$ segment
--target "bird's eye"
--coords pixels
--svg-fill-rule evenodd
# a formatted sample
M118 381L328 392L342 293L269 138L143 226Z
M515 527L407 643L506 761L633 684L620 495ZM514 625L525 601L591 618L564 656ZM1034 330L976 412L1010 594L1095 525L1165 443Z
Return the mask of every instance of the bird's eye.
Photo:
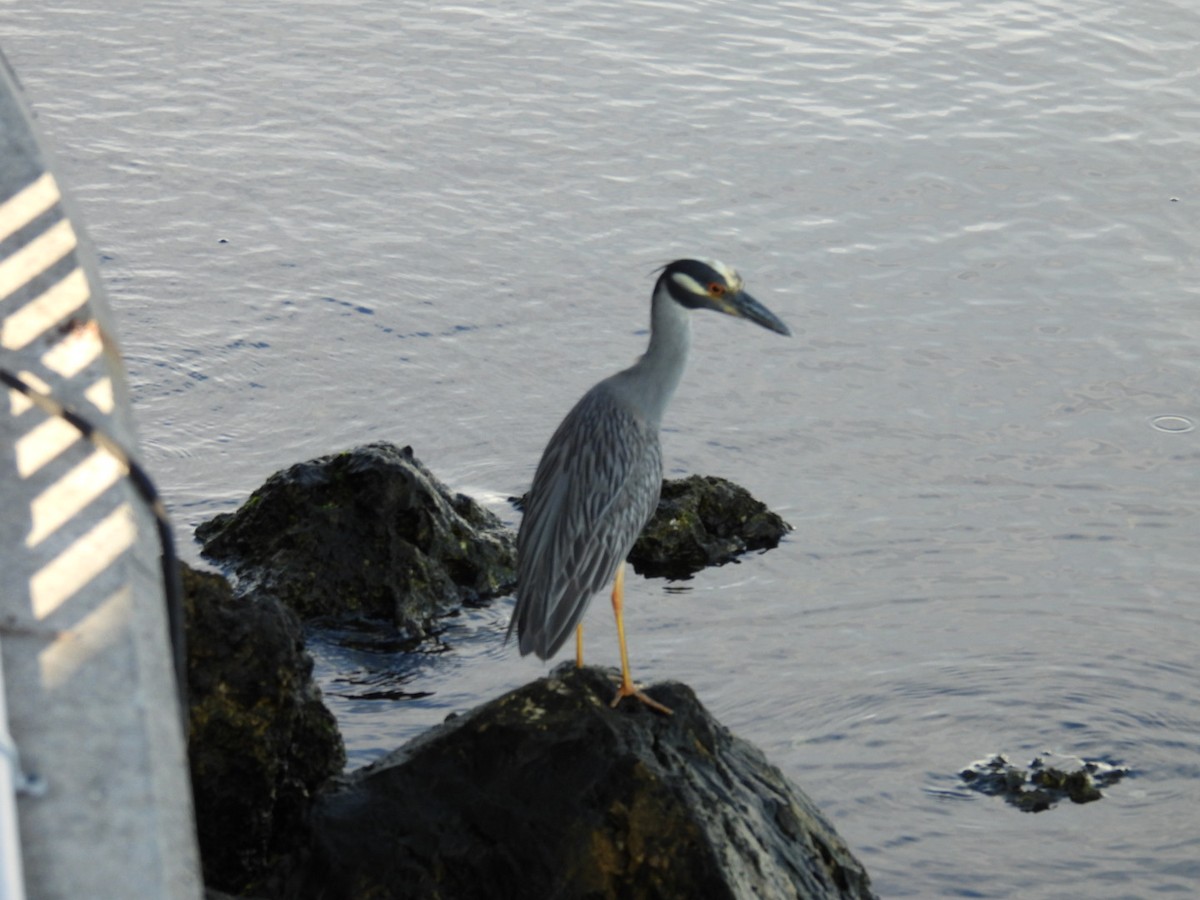
M725 285L717 282L712 282L707 286L708 293L711 297L716 298L722 297L726 290Z

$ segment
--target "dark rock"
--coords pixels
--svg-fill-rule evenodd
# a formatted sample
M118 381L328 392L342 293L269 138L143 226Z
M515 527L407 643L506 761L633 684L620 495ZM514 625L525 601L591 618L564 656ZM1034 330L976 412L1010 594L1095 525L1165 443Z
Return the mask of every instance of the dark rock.
M510 592L514 581L514 536L497 518L463 494L452 494L414 458L411 448L378 443L292 466L271 476L235 513L220 515L196 529L205 556L233 569L240 590L266 592L284 601L304 618L347 615L389 620L413 639L424 637L436 617L462 605Z
M705 567L729 562L739 555L754 550L774 548L791 527L743 488L720 477L694 475L684 479L665 480L656 513L641 534L628 559L636 571L649 577L684 578Z
M656 512L643 530L628 557L636 572L647 577L686 578L706 567L730 562L740 555L756 550L773 549L792 526L738 485L720 477L694 475L683 479L664 479ZM517 509L523 510L527 495L509 499Z
M313 816L314 843L308 863L295 869L288 897L384 898L749 898L872 898L867 874L814 805L754 748L714 721L686 686L669 682L646 691L675 712L667 717L630 700L610 709L616 675L570 666L449 721L378 762L345 777L340 787L319 797Z
M1026 769L1015 766L1001 754L973 763L959 774L962 779L971 789L993 796L1003 796L1007 802L1023 811L1038 812L1048 810L1065 798L1079 805L1103 798L1099 788L1115 784L1129 772L1127 768L1096 760L1089 761L1070 757L1060 757L1048 753L1034 758Z
M305 819L316 788L345 766L344 750L333 716L322 703L320 692L311 678L313 661L304 650L301 627L294 613L269 597L254 601L235 597L224 577L182 567L188 650L189 756L199 842L205 881L212 888L240 894L268 877L303 840Z

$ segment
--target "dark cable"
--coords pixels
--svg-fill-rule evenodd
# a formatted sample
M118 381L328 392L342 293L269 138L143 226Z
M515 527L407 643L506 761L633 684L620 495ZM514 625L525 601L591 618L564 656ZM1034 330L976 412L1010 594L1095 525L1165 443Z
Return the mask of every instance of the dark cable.
M84 438L114 457L124 466L136 492L154 514L161 550L161 563L170 640L185 737L188 729L186 646L181 575L173 532L166 509L154 484L144 469L120 443L79 414L49 395L41 392L7 369L0 368L0 381L20 393L45 412L63 419L79 431Z

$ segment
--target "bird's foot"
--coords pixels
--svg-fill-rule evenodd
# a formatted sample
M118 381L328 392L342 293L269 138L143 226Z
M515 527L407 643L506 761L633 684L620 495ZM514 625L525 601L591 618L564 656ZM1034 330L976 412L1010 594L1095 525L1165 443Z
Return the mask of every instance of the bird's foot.
M673 715L673 710L654 700L638 689L630 682L623 682L618 688L615 696L610 705L612 708L616 708L623 698L630 697L636 699L652 709L665 715Z

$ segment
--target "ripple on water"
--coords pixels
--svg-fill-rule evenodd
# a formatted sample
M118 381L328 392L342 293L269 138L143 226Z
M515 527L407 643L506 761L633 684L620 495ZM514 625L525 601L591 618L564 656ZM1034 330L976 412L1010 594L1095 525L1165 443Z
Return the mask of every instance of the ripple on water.
M1151 421L1151 425L1157 430L1170 433L1184 433L1189 432L1195 429L1195 422L1187 417L1175 415L1163 415L1155 417Z

